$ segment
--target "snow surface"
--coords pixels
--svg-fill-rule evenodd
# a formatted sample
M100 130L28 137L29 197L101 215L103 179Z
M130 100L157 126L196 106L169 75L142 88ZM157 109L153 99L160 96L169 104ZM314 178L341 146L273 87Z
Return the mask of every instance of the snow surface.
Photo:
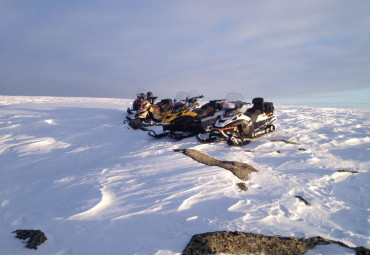
M194 234L220 230L241 231L272 235L304 237L320 236L343 242L351 246L370 246L369 234L370 224L369 174L370 158L370 109L339 109L287 106L276 106L276 131L243 147L230 147L225 143L199 144L194 137L176 141L166 138L156 140L140 130L132 130L122 123L126 109L133 101L126 99L33 97L0 96L0 254L155 254L159 255L180 254ZM252 174L246 183L249 188L246 192L239 190L236 185L240 180L227 170L203 165L180 153L172 152L176 148L191 148L199 150L219 159L246 162L260 170ZM41 229L49 239L36 250L30 250L11 232L17 229ZM308 254L355 254L352 250L333 245L312 249ZM270 141L274 139L284 139L296 142L300 145ZM358 174L336 172L341 169L356 170ZM310 202L310 207L294 196L302 196Z

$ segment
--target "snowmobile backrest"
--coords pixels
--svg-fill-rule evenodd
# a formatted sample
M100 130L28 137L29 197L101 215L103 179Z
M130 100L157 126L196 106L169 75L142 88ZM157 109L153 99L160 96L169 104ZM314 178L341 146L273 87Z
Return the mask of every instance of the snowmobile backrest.
M247 112L247 113L252 114L256 112L256 110L258 114L259 114L263 113L265 109L264 108L264 99L262 98L254 98L252 101L253 107L248 109Z
M265 109L265 113L268 114L273 114L274 112L274 107L272 102L265 102L264 105Z
M252 101L253 105L252 109L253 107L256 110L260 110L258 111L264 112L264 99L262 98L254 98Z

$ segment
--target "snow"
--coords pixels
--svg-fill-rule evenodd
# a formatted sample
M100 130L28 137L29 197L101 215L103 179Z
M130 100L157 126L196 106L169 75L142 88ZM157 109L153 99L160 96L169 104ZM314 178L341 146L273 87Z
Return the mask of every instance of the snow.
M370 246L369 232L370 226L369 172L370 164L370 109L342 109L276 105L276 132L259 138L244 147L230 147L225 143L199 144L194 137L176 141L166 138L156 140L140 130L132 130L122 123L126 109L133 101L129 99L37 97L0 96L0 254L138 254L154 254L159 255L180 254L194 234L220 230L241 231L272 235L304 237L320 236L343 242L351 246ZM260 170L251 174L247 183L248 191L240 191L236 184L241 181L230 172L220 168L203 165L180 153L172 151L176 148L191 148L201 151L219 159L245 162ZM41 229L49 239L35 251L28 250L11 232L17 229ZM334 245L313 248L308 254L355 254L352 250ZM312 205L308 206L294 196L304 196ZM357 174L337 172L341 169L355 170ZM283 139L299 143L270 142Z

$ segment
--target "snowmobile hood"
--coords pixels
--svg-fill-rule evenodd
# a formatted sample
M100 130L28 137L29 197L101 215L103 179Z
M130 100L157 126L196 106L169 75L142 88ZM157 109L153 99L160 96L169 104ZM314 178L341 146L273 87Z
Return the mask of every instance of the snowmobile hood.
M223 116L216 121L214 125L215 128L220 128L225 127L232 124L233 123L237 121L243 120L249 122L252 120L247 116L242 113L239 113L239 114L232 116L227 117Z
M188 110L183 110L185 111L181 111L176 113L171 113L171 112L167 114L163 120L163 123L169 123L176 119L177 118L183 116L190 116L195 117L198 115L192 111Z

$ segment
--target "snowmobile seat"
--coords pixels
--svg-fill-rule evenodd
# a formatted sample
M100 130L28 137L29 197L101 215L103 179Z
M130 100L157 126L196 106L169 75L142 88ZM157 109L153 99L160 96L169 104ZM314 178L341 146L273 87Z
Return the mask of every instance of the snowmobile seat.
M159 106L161 112L169 111L173 107L172 103L172 99L162 99L161 101L157 103L157 106Z
M215 107L211 102L209 103L208 103L199 108L193 110L197 115L198 118L202 119L210 116L214 114L215 112Z

